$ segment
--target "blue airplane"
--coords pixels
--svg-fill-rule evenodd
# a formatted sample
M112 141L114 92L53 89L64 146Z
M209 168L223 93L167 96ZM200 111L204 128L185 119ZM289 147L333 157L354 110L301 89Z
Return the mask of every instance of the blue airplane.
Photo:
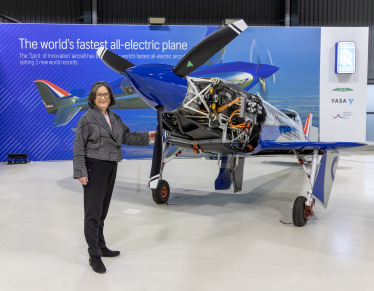
M286 150L293 151L310 181L306 197L300 195L295 199L292 216L294 225L301 227L314 215L314 207L317 199L326 209L339 160L339 149L361 146L365 144L350 142L321 142L317 141L310 114L303 128L299 114L292 110L279 110L258 96L247 92L248 85L244 81L239 85L224 79L220 73L234 72L245 72L252 75L254 80L260 81L274 73L274 67L257 64L257 71L253 75L251 64L238 62L229 64L221 64L206 68L199 68L248 27L242 19L221 28L206 37L194 47L174 66L159 64L146 64L137 66L107 49L102 47L96 53L109 68L127 77L135 91L146 104L157 112L157 137L154 146L150 179L148 186L152 191L153 200L158 204L166 203L170 195L169 183L161 178L165 164L185 150L190 150L196 153L206 153L218 155L220 160L220 170L215 183L215 190L229 189L232 185L235 192L242 190L243 173L245 156L268 150ZM310 171L304 164L305 158L300 153L301 149L313 151L312 165ZM319 154L323 156L318 163Z
M243 89L248 91L259 82L265 86L265 79L277 72L279 68L275 66L258 63L240 62L222 63L226 47L224 47L210 58L199 68L189 75L197 78L214 76L221 78L236 84ZM55 115L52 127L59 127L68 124L77 113L88 109L88 96L83 89L75 89L70 92L68 92L47 80L35 80L34 82L37 88L48 113ZM116 103L112 108L115 109L141 109L150 107L139 96L134 90L128 76L124 75L123 77L114 80L108 83L112 89ZM215 31L216 27L208 27L206 37Z

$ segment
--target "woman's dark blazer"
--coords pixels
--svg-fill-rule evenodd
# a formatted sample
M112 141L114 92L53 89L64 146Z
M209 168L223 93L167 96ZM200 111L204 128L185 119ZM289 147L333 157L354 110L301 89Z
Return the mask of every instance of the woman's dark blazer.
M124 124L118 115L108 109L108 112L112 127L112 130L100 109L95 106L94 108L90 108L82 116L79 120L77 125L75 137L73 158L74 170L74 178L84 177L88 177L85 159L85 157L109 161L120 161L123 159L121 145L122 144L133 146L149 146L149 132L130 132L128 127Z

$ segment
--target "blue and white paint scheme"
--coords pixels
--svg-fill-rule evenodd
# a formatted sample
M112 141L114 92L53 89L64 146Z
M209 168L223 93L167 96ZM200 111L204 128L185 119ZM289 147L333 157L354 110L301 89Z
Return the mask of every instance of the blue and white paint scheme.
M314 214L314 202L316 198L326 207L328 202L338 163L338 149L361 146L361 143L347 142L319 142L312 134L312 115L310 114L304 127L298 114L291 110L279 110L258 96L247 92L253 82L258 82L274 74L279 69L270 65L254 65L239 62L200 67L247 27L244 21L240 20L215 32L204 39L185 55L183 59L174 67L161 64L149 64L137 66L106 49L100 48L97 53L104 63L114 70L126 76L140 98L157 112L157 137L155 142L149 186L152 191L153 198L156 203L165 203L169 196L169 188L167 182L161 178L165 164L184 150L190 150L198 154L203 152L218 155L221 161L219 174L215 182L215 190L229 189L233 184L234 192L242 190L244 159L245 155L252 155L265 150L284 150L293 151L308 177L310 186L307 193L307 198L300 196L295 200L293 218L295 226L303 226ZM305 166L303 150L312 150L312 166L310 170ZM167 155L172 146L177 147L180 151L172 151L173 155ZM319 154L323 154L322 161L318 163ZM235 75L240 81L234 80Z
M315 184L313 191L313 196L321 203L324 208L327 208L333 183L335 179L335 176L339 161L339 154L338 150L326 150L323 155L323 156L319 165L316 179Z

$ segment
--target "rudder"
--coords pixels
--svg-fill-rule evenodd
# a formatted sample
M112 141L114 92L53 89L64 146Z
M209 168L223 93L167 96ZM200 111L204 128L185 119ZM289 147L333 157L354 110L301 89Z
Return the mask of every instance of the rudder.
M68 92L64 90L50 82L45 80L36 80L32 82L34 82L39 92L41 98L46 108L48 114L57 114L58 109L66 107L74 103L74 99L77 99L77 97L73 96Z

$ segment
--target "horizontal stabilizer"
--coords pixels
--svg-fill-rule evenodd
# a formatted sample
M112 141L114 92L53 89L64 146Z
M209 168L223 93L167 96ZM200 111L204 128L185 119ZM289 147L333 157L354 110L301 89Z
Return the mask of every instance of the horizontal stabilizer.
M280 142L264 141L262 148L262 150L305 150L320 149L324 150L339 149L349 148L362 146L367 145L363 143L349 142Z
M82 107L65 107L67 108L58 109L56 116L53 123L52 127L57 127L62 126L66 124L80 111Z
M339 152L336 150L326 150L319 165L316 179L313 191L313 196L322 204L324 208L326 208L329 200L332 187L335 177L336 170L338 166L339 158Z

